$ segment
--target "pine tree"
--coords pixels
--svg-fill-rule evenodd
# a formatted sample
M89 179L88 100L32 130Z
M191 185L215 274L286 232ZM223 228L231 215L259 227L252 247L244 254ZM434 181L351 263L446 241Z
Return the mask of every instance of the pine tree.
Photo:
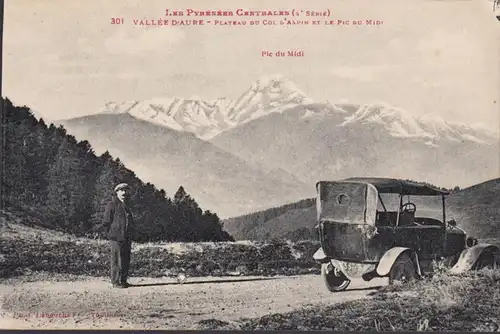
M88 196L84 190L87 186L86 169L86 164L83 164L80 158L72 147L71 140L65 140L59 147L56 160L52 165L48 174L49 181L47 205L50 211L50 215L60 223L63 228L74 232L78 231L82 223L89 219L90 213L87 206Z
M99 159L95 154L89 142L85 140L79 142L61 126L57 127L52 123L47 127L42 118L38 122L27 107L15 107L7 98L4 102L2 129L5 135L4 168L1 183L3 207L14 207L38 212L42 221L53 222L57 228L67 232L80 233L87 231L92 225L102 220L102 213L106 203L113 194L113 187L120 182L127 182L134 189L131 200L138 233L137 237L142 241L163 240L175 241L186 240L190 241L232 239L224 230L217 215L207 211L203 212L196 201L188 195L182 185L172 199L169 198L163 189L159 190L149 183L145 184L116 157L115 161L107 151Z
M187 195L183 187L184 186L180 186L176 193L175 192L174 199L174 203L177 205L184 201Z
M38 122L33 116L28 108L24 107L14 107L9 100L4 100L2 126L4 141L3 168L2 186L3 190L2 199L7 204L14 205L18 207L26 208L34 200L35 196L37 181L37 168L38 166L36 156L37 148L36 141L37 137L36 128Z
M196 240L197 232L193 223L193 216L190 209L190 197L186 192L183 186L180 186L174 196L174 200L175 210L174 218L177 224L181 227L181 231L182 235L181 239L185 241L192 241Z
M102 223L103 215L107 202L111 199L114 193L115 179L115 173L111 164L112 158L107 151L100 157L97 169L97 176L92 198L92 225L94 226Z

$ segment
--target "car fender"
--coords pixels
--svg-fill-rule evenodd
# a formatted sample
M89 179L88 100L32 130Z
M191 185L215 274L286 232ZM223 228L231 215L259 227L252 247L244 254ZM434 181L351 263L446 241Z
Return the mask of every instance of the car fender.
M382 257L377 266L376 271L379 276L384 276L388 275L393 265L396 260L401 254L405 252L409 252L413 260L416 265L418 275L421 276L421 272L419 263L417 255L414 251L409 248L405 247L394 247L387 251Z
M326 255L323 250L321 246L313 255L313 259L320 262L326 262L327 258Z
M490 251L494 253L499 253L499 247L489 244L479 244L472 247L466 249L462 251L459 258L457 262L449 271L451 273L461 273L470 270L474 265L480 256L484 251Z

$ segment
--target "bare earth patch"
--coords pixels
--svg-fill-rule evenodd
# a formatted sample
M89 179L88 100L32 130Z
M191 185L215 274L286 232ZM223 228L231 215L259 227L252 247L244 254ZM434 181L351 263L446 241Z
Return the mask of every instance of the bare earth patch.
M136 286L126 289L111 289L107 278L82 278L70 281L51 281L29 282L12 279L0 284L0 292L2 305L0 325L1 329L24 328L83 328L106 329L112 328L137 329L241 329L241 318L256 318L275 313L288 312L306 307L331 305L336 303L368 297L373 288L385 284L384 280L375 281L368 284L364 282L353 282L353 286L350 290L336 294L329 293L324 286L321 277L316 275L302 275L294 277L233 277L191 278L182 285L171 279L134 278L129 282Z

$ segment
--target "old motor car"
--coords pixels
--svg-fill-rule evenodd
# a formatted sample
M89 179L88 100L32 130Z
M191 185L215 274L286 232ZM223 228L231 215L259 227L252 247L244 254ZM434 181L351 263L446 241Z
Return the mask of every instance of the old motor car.
M321 246L313 256L315 260L321 263L321 272L328 290L333 292L345 290L353 278L358 277L368 281L376 277L388 277L390 284L416 279L434 271L437 263L455 273L470 270L496 266L499 250L496 246L488 244L478 244L477 239L467 236L465 232L458 227L454 219L447 220L446 191L424 184L388 178L352 178L339 181L321 181L316 184L317 192L317 228Z

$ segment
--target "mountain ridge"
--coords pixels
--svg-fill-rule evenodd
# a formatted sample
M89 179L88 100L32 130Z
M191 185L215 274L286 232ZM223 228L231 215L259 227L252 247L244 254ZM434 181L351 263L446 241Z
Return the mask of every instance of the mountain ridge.
M109 102L96 117L105 117L108 125L104 128L96 121L62 121L68 130L91 142L97 148L106 148L125 159L129 165L160 187L172 191L171 184L182 184L205 206L226 217L247 213L307 197L314 191L314 183L320 179L332 180L358 176L408 178L450 187L458 186L463 187L498 176L498 138L486 129L476 125L471 126L446 120L436 115L413 115L408 111L382 103L374 104L332 103L328 101L313 101L292 82L284 77L274 76L254 82L238 99L220 98L208 102L195 98L161 98L142 101ZM119 127L126 117L123 130L114 129L113 125ZM234 209L229 210L230 203L235 204Z
M221 217L254 211L259 208L265 208L266 203L280 204L282 200L298 200L304 191L309 193L308 186L284 170L252 165L244 160L197 137L193 134L169 129L137 119L127 114L113 115L98 114L98 115L85 116L61 123L77 138L91 138L92 145L97 152L107 151L119 157L142 178L164 189L169 193L175 192L180 183L204 207L218 213ZM266 198L265 202L259 199Z
M410 137L419 137L425 140L435 141L448 136L448 139L484 142L498 139L498 134L482 125L469 125L452 121L447 121L436 115L431 114L413 115L404 109L393 107L386 103L360 104L333 103L329 101L315 101L302 92L292 81L283 76L276 75L268 77L263 77L256 81L236 99L232 100L225 97L220 97L214 100L189 99L180 97L156 98L141 101L135 100L123 102L108 102L102 108L101 113L128 113L134 117L151 122L177 130L195 133L200 139L209 140L227 130L273 113L281 113L301 106L313 113L319 113L324 112L342 114L346 116L340 126L356 121L373 122L385 122L389 132L395 136Z

